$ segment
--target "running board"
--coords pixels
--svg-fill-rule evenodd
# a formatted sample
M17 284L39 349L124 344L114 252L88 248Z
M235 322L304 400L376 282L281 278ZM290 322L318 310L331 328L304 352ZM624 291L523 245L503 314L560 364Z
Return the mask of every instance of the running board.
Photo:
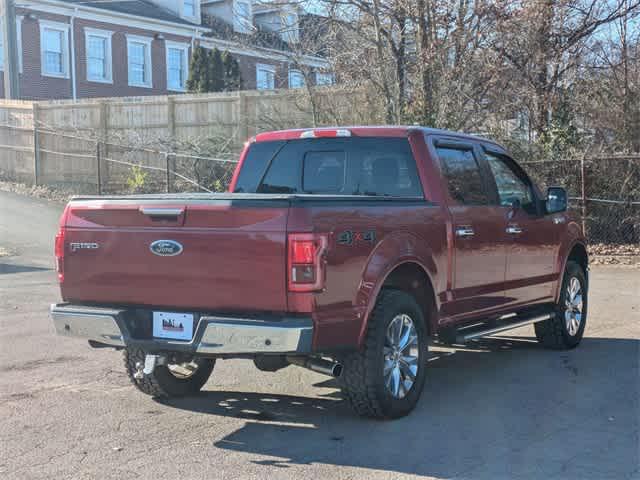
M456 343L463 344L473 339L489 336L502 332L510 330L531 324L547 320L553 317L553 313L549 313L545 314L537 315L528 318L488 329L476 330L472 330L467 333L460 331L456 337Z

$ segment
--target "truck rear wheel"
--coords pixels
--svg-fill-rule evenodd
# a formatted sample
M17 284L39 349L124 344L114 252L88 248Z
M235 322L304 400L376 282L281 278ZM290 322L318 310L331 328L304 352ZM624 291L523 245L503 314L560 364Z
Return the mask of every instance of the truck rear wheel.
M194 358L191 362L157 365L151 374L140 374L141 369L144 365L146 354L144 350L136 348L126 348L124 352L124 363L129 378L136 388L146 394L155 397L161 397L165 398L191 395L197 393L204 385L212 373L215 363L215 359L199 358Z
M417 404L425 382L428 347L426 324L422 310L413 297L407 293L399 290L382 290L369 320L368 328L363 348L344 358L344 367L340 380L343 393L355 412L363 416L378 418L397 418L407 415Z
M585 273L582 267L574 261L568 261L564 272L559 301L556 308L554 317L543 322L539 322L534 325L536 337L539 343L549 349L570 349L576 347L580 342L583 336L587 318L587 292L588 286Z

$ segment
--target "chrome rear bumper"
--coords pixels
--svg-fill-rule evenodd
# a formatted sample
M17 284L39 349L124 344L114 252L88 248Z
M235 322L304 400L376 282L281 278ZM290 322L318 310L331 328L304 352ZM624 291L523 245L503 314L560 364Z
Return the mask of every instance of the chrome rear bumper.
M190 342L152 338L135 338L130 334L131 320L127 322L127 310L63 304L53 304L50 311L56 331L60 335L87 339L102 346L121 348L127 346L138 346L148 351L177 351L211 355L235 355L265 353L274 354L302 354L311 353L312 347L313 325L311 318L300 318L288 317L264 319L252 319L239 317L217 316L202 314L196 324L193 338Z
M52 304L50 312L57 334L59 335L83 338L106 345L117 347L125 347L123 335L116 319L121 312L120 310L86 307L79 307L71 305L60 305Z

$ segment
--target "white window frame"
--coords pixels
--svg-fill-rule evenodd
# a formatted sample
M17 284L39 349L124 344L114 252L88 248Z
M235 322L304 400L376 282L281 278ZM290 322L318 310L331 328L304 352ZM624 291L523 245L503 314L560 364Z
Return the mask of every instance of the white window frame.
M4 33L3 28L4 22L0 22L0 52L2 52L2 56L0 59L0 71L4 71L4 60L5 62L4 55Z
M84 28L85 34L85 51L86 77L87 81L92 82L112 84L113 82L112 61L113 63L112 54L112 37L113 33L112 31L102 30L86 27ZM105 72L106 76L102 78L91 77L89 69L89 37L98 37L105 40Z
M128 77L127 82L129 86L143 88L153 88L153 81L152 74L153 70L152 61L152 43L153 39L149 37L145 37L126 34L127 46L127 71ZM130 60L129 56L130 46L133 43L138 43L146 45L145 54L145 63L144 67L145 71L146 82L142 83L136 83L132 82L131 75Z
M328 86L335 85L335 76L336 75L331 72L316 72L315 77L316 82L316 86ZM329 78L331 79L330 83L324 82L320 82L321 77Z
M66 79L70 78L70 54L69 35L70 25L64 23L48 21L49 20L39 20L40 38L40 50L41 72L42 76L57 78L62 78ZM63 38L62 45L62 73L52 72L46 71L45 52L45 31L47 30L57 31L61 33Z
M17 53L18 61L19 73L23 73L22 48L22 22L25 17L20 15L16 17L16 21ZM4 71L4 38L3 25L0 21L0 51L2 51L2 60L0 63L0 71Z
M167 90L179 92L186 92L186 86L189 74L189 44L185 43L181 43L169 41L165 41L166 74ZM175 88L169 85L169 49L182 50L184 54L183 59L183 67L185 74L184 81L184 85L180 88Z
M24 18L25 17L21 15L16 17L16 25L17 47L18 63L19 69L19 73L23 73L23 60L22 55L23 57L22 36L22 23Z
M289 89L290 88L294 88L296 89L300 88L304 88L306 81L306 80L301 70L297 69L289 69L288 80ZM302 79L302 84L298 86L292 86L292 79L294 76L298 76L299 75Z
M272 90L276 88L276 68L274 65L262 64L256 64L256 90ZM258 72L262 70L269 72L273 75L273 88L260 88L258 81Z

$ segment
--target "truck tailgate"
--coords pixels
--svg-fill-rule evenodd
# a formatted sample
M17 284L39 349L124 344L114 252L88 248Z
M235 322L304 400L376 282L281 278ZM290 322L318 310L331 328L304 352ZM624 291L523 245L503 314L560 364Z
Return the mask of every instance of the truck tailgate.
M286 311L286 231L289 203L286 198L276 196L255 198L222 194L205 196L168 196L106 199L94 198L72 200L66 217L63 298L71 302L93 302L103 304L118 304L207 311ZM161 244L151 245L159 240L170 242Z

